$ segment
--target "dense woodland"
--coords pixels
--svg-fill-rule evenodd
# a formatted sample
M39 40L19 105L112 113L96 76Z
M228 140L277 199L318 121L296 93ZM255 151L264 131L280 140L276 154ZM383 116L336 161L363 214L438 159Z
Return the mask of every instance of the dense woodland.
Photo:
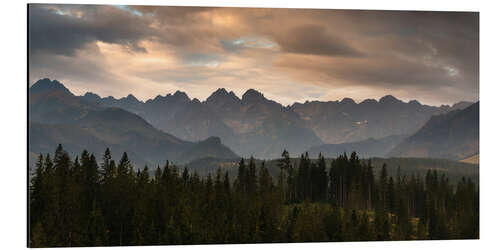
M54 155L39 156L34 172L30 179L29 196L29 246L34 247L65 246L98 246L226 243L349 241L438 239L479 239L479 190L475 183L469 179L464 178L453 186L445 175L431 170L424 176L389 175L385 165L375 177L371 161L361 161L354 151L350 156L343 154L327 165L321 154L317 159L310 159L307 154L302 155L298 164L293 164L286 150L279 161L280 172L278 178L273 178L264 162L259 164L252 158L240 162L236 177L232 178L220 169L202 178L198 173L178 168L167 161L164 165L155 169L139 169L132 166L125 152L117 163L112 159L111 152L107 149L99 164L95 156L86 151L73 159L59 146Z

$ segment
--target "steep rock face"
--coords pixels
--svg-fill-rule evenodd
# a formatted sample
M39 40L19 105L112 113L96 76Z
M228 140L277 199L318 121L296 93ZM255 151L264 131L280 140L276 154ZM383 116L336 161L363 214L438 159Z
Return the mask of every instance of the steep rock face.
M462 110L457 110L444 114L434 116L418 131L413 135L405 140L388 155L402 157L422 157L441 158L459 160L472 156L479 153L479 102L478 102Z
M40 87L40 84L54 84L50 82L44 81L35 85L35 90L29 92L30 111L29 130L29 151L34 155L41 153L52 153L58 144L62 144L67 151L74 155L80 154L85 149L100 156L108 146L115 155L128 151L131 161L141 168L145 164L152 165L161 164L167 159L181 164L198 158L211 157L234 159L238 157L217 138L212 138L206 142L191 142L183 140L159 130L154 127L138 115L121 108L113 107L107 107L101 103L112 99L101 100L97 103L89 100L97 100L96 95L86 94L85 99L77 97L60 87L52 88L45 86ZM130 96L122 100L132 103L140 102L134 97Z
M209 97L205 103L210 109L220 117L226 126L227 126L234 132L236 140L232 141L228 139L228 145L239 153L246 156L254 156L260 158L277 158L285 148L293 154L298 154L308 147L321 144L321 140L315 135L313 131L306 126L297 114L275 102L264 97L264 95L256 90L250 89L244 93L241 100L235 98L234 94L229 93L226 95ZM218 103L223 103L223 105L214 105Z
M48 79L41 79L29 88L29 120L31 121L51 124L72 122L79 119L90 111L94 111L100 108L97 104L83 100L74 96L66 87L56 80L52 81Z
M297 114L275 102L265 98L263 94L253 89L248 90L240 100L232 91L228 92L224 89L217 89L204 103L196 99L191 100L185 93L179 91L172 95L160 96L137 105L132 105L123 98L118 100L107 98L96 100L94 95L86 94L81 98L109 107L118 107L126 109L143 117L155 127L172 134L184 140L199 141L204 140L212 136L220 137L224 143L240 155L247 157L252 156L263 158L271 158L278 157L285 148L295 154L299 154L310 146L322 144L322 142L311 129L307 128L304 123Z
M45 78L39 80L33 84L30 88L30 94L38 94L47 92L60 91L70 94L70 92L63 84L56 80L51 80L47 78Z
M206 99L205 104L215 110L219 110L223 112L233 112L237 110L238 110L241 105L241 101L232 91L228 93L225 88L221 88L219 89L213 93Z
M266 100L263 94L259 92L254 89L248 89L242 96L242 101L244 104L245 105L251 105L257 103L261 101L266 101Z

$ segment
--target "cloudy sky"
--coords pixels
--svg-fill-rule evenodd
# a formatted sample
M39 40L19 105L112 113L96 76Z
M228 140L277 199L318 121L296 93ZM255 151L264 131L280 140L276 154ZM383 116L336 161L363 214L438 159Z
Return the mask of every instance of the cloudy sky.
M52 5L29 5L29 80L31 84L44 77L60 80L74 93L79 95L89 91L105 96L122 97L132 93L139 99L144 100L180 90L187 92L190 97L204 100L218 88L224 87L240 96L249 88L258 89L267 97L286 105L307 100L340 100L347 96L359 101L391 94L406 101L416 99L423 103L436 105L454 103L461 100L474 101L479 100L479 14L470 12L424 12L282 9L166 7L137 6Z

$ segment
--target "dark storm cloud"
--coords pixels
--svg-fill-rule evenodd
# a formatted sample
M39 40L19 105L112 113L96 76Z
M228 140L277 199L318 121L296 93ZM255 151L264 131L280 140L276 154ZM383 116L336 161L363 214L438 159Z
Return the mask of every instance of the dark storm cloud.
M41 52L33 54L30 58L30 80L30 84L35 82L40 78L44 78L57 79L63 82L69 81L73 84L71 90L88 88L89 90L96 88L105 89L120 88L119 81L122 80L119 75L113 74L104 67L101 62L107 60L99 52L95 45L84 45L85 52L76 52L78 56L55 55L51 53L41 51Z
M336 25L335 31L344 36L347 43L363 50L363 58L343 58L325 57L327 53L316 53L316 57L308 57L295 54L284 56L276 60L276 66L284 69L290 74L297 74L301 79L320 82L324 85L333 87L342 85L347 86L359 85L374 88L379 87L397 89L425 89L430 93L443 96L442 100L459 99L477 100L479 92L479 21L477 13L444 12L409 12L387 11L334 11L329 15L323 16L326 22ZM453 89L453 98L447 95L451 94L445 90Z
M364 18L364 23L368 23L372 20L381 20L379 31L383 34L386 33L393 34L387 36L395 41L385 47L388 51L393 46L395 52L403 53L415 58L424 58L440 64L444 67L451 67L455 68L462 79L468 82L469 86L478 88L479 74L479 17L478 13L455 12L397 12L387 15L384 19L384 13L372 13ZM389 27L384 30L383 27Z
M306 79L322 81L333 84L331 80L336 80L337 85L339 80L344 80L346 85L380 86L387 87L402 87L410 85L424 87L436 86L436 81L441 85L448 85L454 83L454 79L449 74L450 69L407 60L395 57L388 57L366 58L358 60L346 60L327 58L304 57L299 55L290 55L276 61L276 66L279 67L289 68L293 71L303 71L307 74L303 77Z
M289 29L285 36L279 36L275 37L282 50L286 52L306 54L337 56L361 56L360 52L348 45L347 42L331 34L328 34L326 28L322 26L313 24L307 24Z
M30 49L32 53L39 51L46 51L58 54L73 55L75 50L82 48L87 44L98 41L125 45L132 50L142 52L146 51L137 43L141 40L153 36L153 30L149 28L149 20L111 6L92 6L66 5L55 5L57 6L35 4L29 6L29 27Z

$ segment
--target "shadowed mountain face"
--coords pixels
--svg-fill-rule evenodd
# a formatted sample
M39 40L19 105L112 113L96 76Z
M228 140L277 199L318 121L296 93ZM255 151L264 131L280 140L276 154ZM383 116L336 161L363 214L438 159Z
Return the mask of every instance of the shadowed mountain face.
M294 104L290 108L299 115L307 124L325 143L336 144L361 141L370 138L377 139L393 135L412 134L425 124L432 115L444 113L472 104L461 101L460 105L435 107L421 104L417 101L411 101L407 103L401 101L392 96L388 95L377 101L373 99L368 99L356 104L352 99L346 98L341 101L320 102L318 101Z
M278 157L285 148L293 154L299 154L309 147L322 144L322 142L311 129L307 127L302 119L294 112L273 101L267 99L260 93L254 90L248 90L240 100L233 92L228 92L224 89L219 89L203 102L196 99L190 100L186 94L178 91L173 95L159 96L149 101L136 103L129 98L115 99L111 97L100 98L94 94L88 93L81 98L85 100L110 107L118 107L126 109L143 117L155 127L172 134L182 139L195 141L203 140L212 136L220 137L224 143L240 155L247 157L252 155L259 158L269 158Z
M145 164L154 165L162 163L167 159L179 163L184 163L198 158L209 157L220 157L228 159L233 159L238 157L217 138L210 138L204 141L195 143L186 141L173 136L155 128L138 115L120 108L107 108L95 102L90 102L75 96L56 81L45 79L37 82L30 88L29 95L29 151L35 154L42 153L53 153L58 144L62 144L65 149L73 155L78 154L84 149L99 155L103 153L106 147L116 154L120 154L125 151L129 153L131 161L140 166ZM128 103L140 102L130 96L126 98Z
M140 102L130 94L127 98L116 99L112 97L101 98L95 94L89 93L85 94L82 98L87 101L99 104L106 107L118 107L127 110L144 118L155 127L185 140L196 141L204 140L211 136L221 137L225 144L227 139L231 139L233 135L231 131L211 109L204 105L196 99L190 100L185 93L178 91L173 95L159 96L146 102Z
M110 97L103 98L91 93L85 94L82 99L110 107L119 107L140 115L155 127L182 139L194 141L203 140L212 136L220 137L224 143L241 156L248 157L252 155L259 158L278 158L285 147L294 157L312 147L321 145L325 143L338 144L363 141L371 138L378 139L394 135L411 134L417 131L432 115L439 114L466 107L471 103L461 102L451 107L447 106L436 107L421 104L417 101L403 102L390 95L378 100L368 99L358 104L348 97L339 102L315 102L297 103L287 107L268 99L260 92L250 89L240 99L232 91L228 92L224 89L218 89L202 103L197 99L191 100L186 93L178 91L172 95L160 96L142 103L131 95L125 98L117 99Z
M98 110L100 108L94 103L90 103L75 97L67 88L56 80L52 81L48 79L43 79L36 82L29 90L29 120L50 124L67 123L76 121L89 112Z
M445 114L434 116L417 132L413 135L405 140L388 155L402 157L422 157L441 158L459 160L479 154L479 102L478 102L462 110L453 111Z

